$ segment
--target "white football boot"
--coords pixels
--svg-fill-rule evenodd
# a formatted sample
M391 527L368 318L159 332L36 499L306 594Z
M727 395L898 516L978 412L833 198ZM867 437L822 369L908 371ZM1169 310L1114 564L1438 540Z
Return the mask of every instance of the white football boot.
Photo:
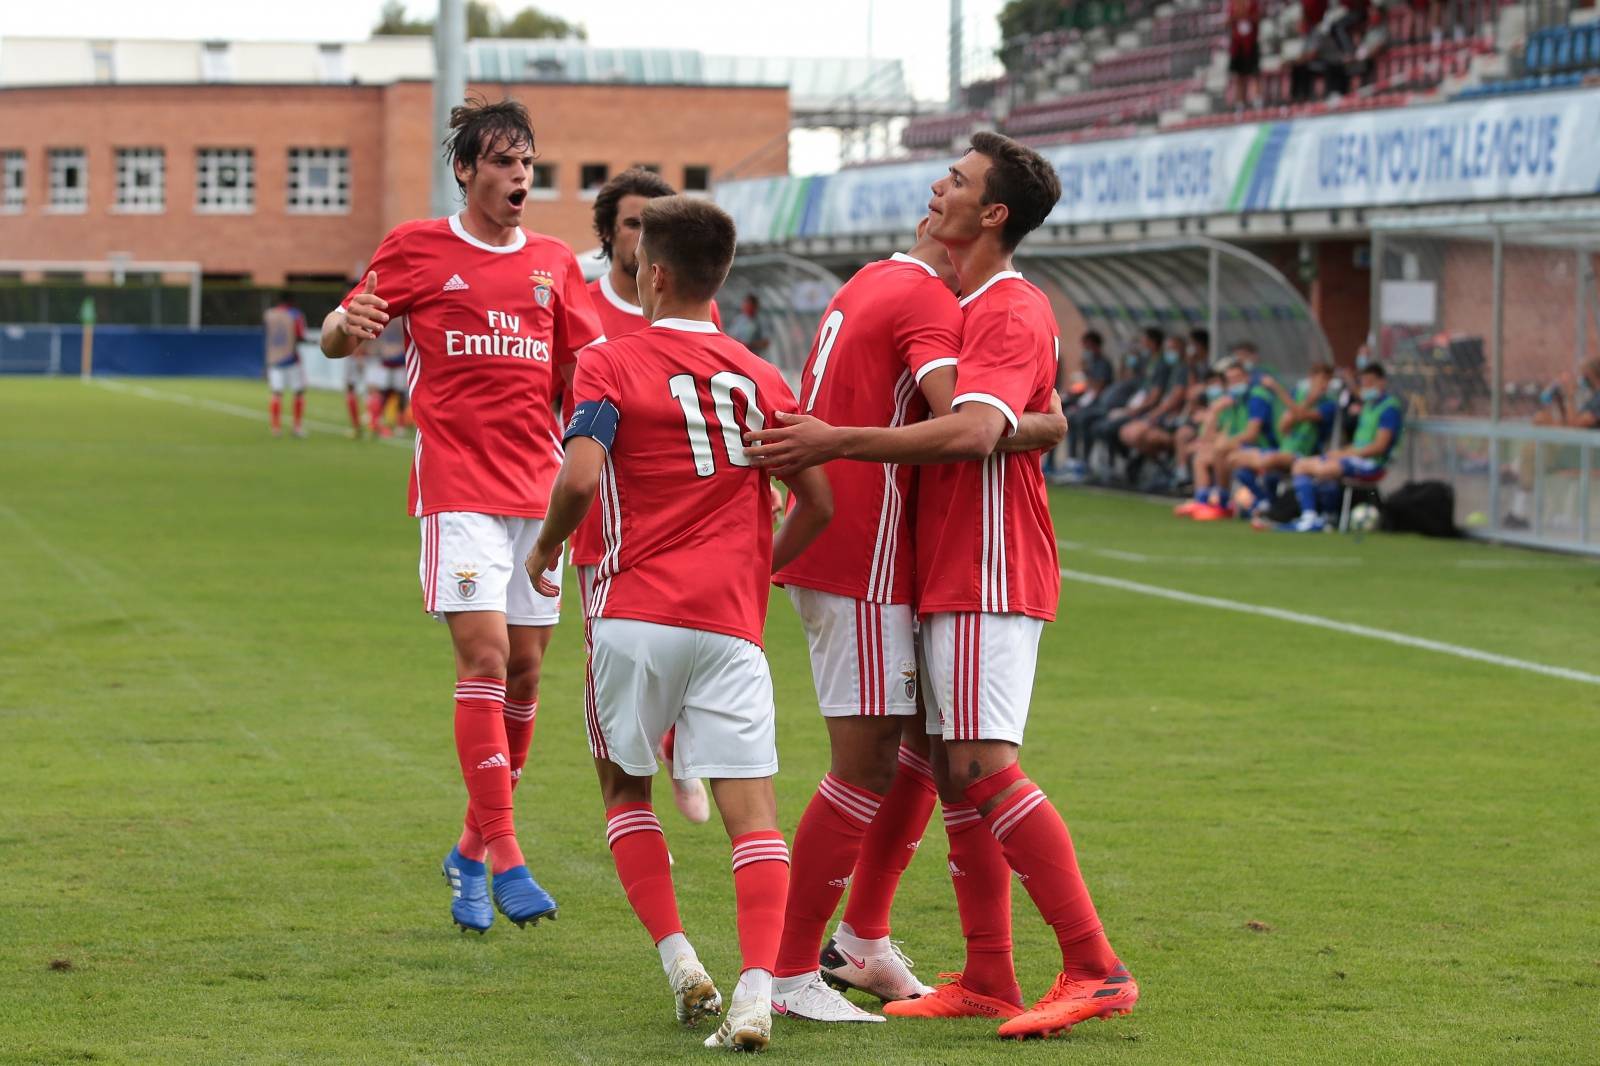
M772 1010L776 1014L813 1021L837 1023L862 1022L872 1023L883 1022L884 1018L861 1009L825 984L820 973L815 972L800 977L775 979L772 998Z
M698 960L689 955L679 955L674 959L668 978L674 994L676 1018L685 1027L694 1027L705 1015L715 1015L721 1013L722 999L711 978Z
M885 939L880 943L883 949L859 956L840 947L836 938L830 938L820 955L820 972L823 979L837 989L857 989L887 1002L915 998L930 994L933 990L918 980L912 971L912 961L893 943Z
M718 1030L704 1041L704 1046L711 1049L724 1048L734 1051L757 1052L765 1050L770 1043L772 1014L769 1000L764 997L754 996L744 1000L735 995L732 1005L726 1013Z

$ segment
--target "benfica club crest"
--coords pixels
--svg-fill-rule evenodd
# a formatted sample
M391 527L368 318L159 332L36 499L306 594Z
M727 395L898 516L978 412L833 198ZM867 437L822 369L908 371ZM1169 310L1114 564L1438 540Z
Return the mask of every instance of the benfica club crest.
M458 590L463 599L472 599L475 595L477 586L475 579L477 575L476 571L465 570L455 572L454 576L458 579Z
M901 672L906 700L915 700L917 692L917 672L914 666L902 666Z
M553 298L553 277L546 273L537 271L529 276L533 284L533 296L541 308L549 308Z

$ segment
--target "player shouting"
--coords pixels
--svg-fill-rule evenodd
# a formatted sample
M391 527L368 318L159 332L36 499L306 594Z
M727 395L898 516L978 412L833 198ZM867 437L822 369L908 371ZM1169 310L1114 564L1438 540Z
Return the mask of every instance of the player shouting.
M602 257L608 261L608 270L587 286L606 337L612 339L636 332L650 324L639 302L637 276L637 251L643 206L651 199L673 195L676 191L655 172L637 166L612 177L596 195L592 218ZM577 570L581 595L586 607L588 590L593 586L593 574L605 551L598 513L590 513L573 534L569 547L572 562ZM709 805L703 783L697 778L685 780L670 778L677 807L687 820L702 824L710 819ZM662 761L671 763L676 735L670 729L663 740ZM720 317L713 302L711 321L720 328Z
M1005 1019L1000 1036L1052 1036L1086 1019L1126 1013L1138 999L1138 988L1108 943L1082 878L1064 820L1018 765L1043 624L1054 618L1061 588L1052 523L1037 456L990 453L998 437L1017 429L1022 412L1046 410L1056 375L1058 330L1047 297L1012 268L1011 255L1024 236L1043 222L1061 195L1057 173L1039 154L999 134L975 134L971 149L933 187L929 233L947 249L962 284L963 338L951 415L904 428L836 428L806 416L784 418L789 427L750 434L752 458L781 467L836 458L935 463L920 470L916 527L917 599L928 686L934 697L928 727L940 735L933 761L950 842L950 865L968 953L959 978L918 999L888 1003L884 1013L915 1017L985 1016ZM1014 870L1057 937L1064 963L1053 988L1024 1011L1011 957L1009 875Z
M577 264L567 245L520 228L534 153L534 133L521 103L473 101L452 111L448 150L466 209L447 218L404 223L383 239L364 281L323 323L322 348L337 359L381 333L391 316L406 316L408 376L417 431L409 495L411 514L421 519L421 578L424 608L448 623L455 655L455 740L469 799L464 831L443 864L452 888L452 917L463 929L486 930L493 920L484 858L493 864L493 903L515 924L555 915L556 903L531 876L514 832L512 791L525 763L534 726L540 665L559 611L558 596L538 594L521 565L538 534L561 455L551 404L558 373L569 379L578 349L602 337Z
M892 898L929 820L935 796L924 729L917 722L902 745L902 725L916 712L916 658L911 607L914 565L909 516L913 470L904 465L839 462L826 466L838 517L809 549L775 576L786 587L806 630L819 705L830 735L831 763L796 830L784 932L774 987L774 1007L789 1016L836 1022L881 1022L826 986L824 978L893 1001L929 993L888 938ZM801 382L802 410L834 424L891 427L921 422L931 410L947 414L955 383L962 322L950 260L923 223L911 251L863 267L835 294L825 313ZM1003 441L1005 447L1053 448L1066 428L1060 415L1029 415L1028 434ZM849 884L851 897L837 932L819 955L823 931Z
M657 745L668 727L679 732L672 768L674 777L708 777L731 842L742 971L724 1022L705 1045L759 1051L770 1039L772 973L782 926L789 857L777 820L771 777L777 769L772 684L761 644L772 566L788 564L820 531L833 509L824 473L807 469L787 479L796 503L776 536L771 529L767 475L746 459L740 433L770 424L778 411L795 411L794 399L776 369L714 328L709 304L732 262L736 235L731 218L709 201L674 195L644 204L638 255L639 295L651 327L585 351L578 367L566 458L552 493L550 511L527 567L537 573L558 562L563 539L578 526L598 492L605 549L587 605L592 622L589 735L606 811L608 843L629 902L656 945L675 996L678 1020L689 1024L720 1009L720 996L683 933L662 829L650 804Z

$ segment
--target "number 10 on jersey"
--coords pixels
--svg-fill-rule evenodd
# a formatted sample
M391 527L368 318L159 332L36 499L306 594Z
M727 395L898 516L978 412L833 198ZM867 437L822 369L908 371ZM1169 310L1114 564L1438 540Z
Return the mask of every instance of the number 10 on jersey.
M729 465L748 468L751 464L746 454L732 397L735 390L743 395L745 402L743 428L751 433L764 427L764 418L758 406L756 384L749 377L730 371L721 371L711 376L708 382ZM678 374L669 379L670 392L680 405L685 420L687 435L696 473L700 477L711 477L716 468L708 422L702 406L695 377L690 374Z

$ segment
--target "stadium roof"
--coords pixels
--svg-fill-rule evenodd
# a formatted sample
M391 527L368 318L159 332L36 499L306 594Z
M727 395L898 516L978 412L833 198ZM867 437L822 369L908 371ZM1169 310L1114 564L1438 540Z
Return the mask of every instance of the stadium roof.
M916 108L899 59L774 57L717 55L691 49L611 48L564 40L494 39L467 42L468 77L480 81L650 84L789 87L795 125L848 125L860 120L908 113ZM433 78L434 66L432 37L402 36L341 43L36 37L8 37L0 54L0 86L209 83L296 84L384 84L400 80Z

